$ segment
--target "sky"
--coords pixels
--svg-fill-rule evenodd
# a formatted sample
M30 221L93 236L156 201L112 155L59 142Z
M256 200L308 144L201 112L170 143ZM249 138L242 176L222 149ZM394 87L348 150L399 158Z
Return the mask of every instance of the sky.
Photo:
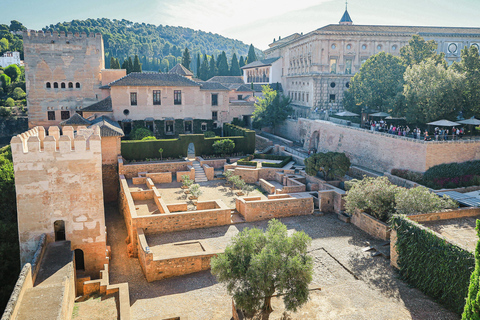
M181 26L219 34L230 38L237 39L263 50L268 48L268 44L280 36L283 38L293 33L307 33L326 25L338 23L345 9L345 0L190 0L84 0L80 1L64 0L1 0L0 23L9 24L11 20L18 20L30 29L40 29L48 25L75 19L99 18L122 19L159 25ZM438 26L467 27L480 27L478 16L480 9L480 0L349 0L348 10L354 24Z

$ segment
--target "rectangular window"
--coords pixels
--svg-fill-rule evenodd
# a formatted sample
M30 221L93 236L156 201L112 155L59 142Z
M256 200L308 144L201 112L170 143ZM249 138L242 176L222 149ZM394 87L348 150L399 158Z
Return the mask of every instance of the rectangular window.
M297 92L295 92L295 96L294 100L297 100Z
M212 111L212 120L218 120L218 112L216 111Z
M201 126L201 131L207 131L207 124L206 123L202 123Z
M212 106L218 106L218 94L213 94L211 96L212 100L211 103L212 101Z
M170 134L173 135L174 133L174 121L172 121L168 120L170 121L165 121L165 132L166 134Z
M48 116L48 120L55 120L55 111L48 111L47 114Z
M237 95L237 100L242 100L243 99L243 95Z
M309 100L309 95L307 92L306 97L306 101L308 104Z
M153 105L161 105L161 90L154 90L153 93Z
M335 103L336 96L334 95L336 94L330 94L330 100L329 98L330 102L331 103Z
M345 69L345 74L351 74L352 72L352 59L348 59L346 60Z
M131 106L136 106L137 104L137 93L135 92L131 92L130 95L130 102Z
M330 73L335 74L336 74L337 63L337 59L332 59L334 58L330 59Z
M302 102L305 101L305 93L302 93Z
M193 123L193 121L188 120L190 121L185 121L184 124L184 129L185 133L190 134L188 133L192 133Z
M70 112L68 111L61 111L61 120L68 120L70 117Z
M180 105L182 104L181 91L182 90L175 90L174 93L174 105Z

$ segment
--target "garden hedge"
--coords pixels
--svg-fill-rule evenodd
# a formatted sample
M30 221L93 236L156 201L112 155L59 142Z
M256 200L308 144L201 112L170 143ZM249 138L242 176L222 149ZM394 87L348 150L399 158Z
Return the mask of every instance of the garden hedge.
M392 227L397 233L396 249L398 254L398 263L402 278L449 309L459 314L463 312L471 275L475 266L474 254L446 241L438 236L432 231L426 228L402 215L394 215L391 221Z
M262 163L262 167L269 167L282 168L288 163L293 160L291 156L283 156L264 154L255 154L244 158L236 162L239 165L253 166L257 166L257 161L250 161L256 158L259 159L280 160L284 160L280 163L274 163L264 162Z

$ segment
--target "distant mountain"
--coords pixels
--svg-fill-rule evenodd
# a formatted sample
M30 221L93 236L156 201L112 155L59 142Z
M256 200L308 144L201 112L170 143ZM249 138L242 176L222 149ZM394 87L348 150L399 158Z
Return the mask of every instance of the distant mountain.
M181 57L184 49L188 47L192 60L192 69L196 72L196 57L198 53L218 56L224 50L229 59L235 51L238 56L246 56L248 51L248 45L238 40L230 39L217 34L209 33L189 28L147 24L143 23L135 23L124 19L120 20L100 19L75 20L45 27L44 31L84 32L88 33L93 32L102 34L104 41L106 67L109 67L110 57L115 57L121 61L125 58L137 54L143 64L143 70L149 70L158 71L161 61L166 58L171 61L173 57Z

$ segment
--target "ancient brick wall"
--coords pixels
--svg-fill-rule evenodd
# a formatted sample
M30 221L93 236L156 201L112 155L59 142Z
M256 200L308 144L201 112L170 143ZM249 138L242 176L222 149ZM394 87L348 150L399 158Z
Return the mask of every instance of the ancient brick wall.
M43 127L37 127L15 137L11 141L16 187L19 237L22 264L31 261L39 240L44 232L47 236L47 242L55 241L55 231L54 222L59 221L64 221L65 239L71 241L72 250L79 249L83 250L85 258L85 269L87 274L97 276L106 261L106 242L102 178L101 140L98 127L87 140L83 135L73 136L73 129L69 127L63 127L64 135L60 135L58 127L50 127L47 137Z
M197 157L198 160L202 166L206 164L216 169L223 168L226 163L226 159L222 159L204 160L203 158L199 157Z
M461 162L480 159L480 141L464 141L460 140L443 142L428 142L377 132L335 124L327 121L309 120L303 118L296 121L289 120L279 127L277 133L290 139L302 141L307 149L314 148L322 152L332 151L339 152L345 152L353 164L362 166L380 172L390 172L392 168L406 169L423 172L432 166L444 163Z
M118 159L119 167L119 174L124 175L128 179L133 177L137 177L139 172L157 173L158 172L169 172L188 171L188 166L192 166L192 161L171 162L153 163L129 164L124 164L122 159Z
M365 213L356 211L352 215L351 219L351 223L374 237L384 240L390 240L390 230L389 226L382 222Z
M72 114L78 109L92 104L101 99L101 70L105 68L104 59L103 40L101 34L91 34L87 36L84 32L81 35L61 32L46 33L40 32L24 32L23 36L27 102L29 109L29 127L58 125L61 121L61 111L68 112ZM47 111L55 112L55 120L48 120Z
M269 195L267 200L261 200L257 197L252 197L236 198L236 208L244 217L247 222L263 220L275 218L281 218L290 216L305 215L312 214L314 209L313 198L294 198L288 195Z
M274 188L276 187L267 181L263 179L260 179L259 181L261 189L265 191L269 194L275 194L276 189Z

